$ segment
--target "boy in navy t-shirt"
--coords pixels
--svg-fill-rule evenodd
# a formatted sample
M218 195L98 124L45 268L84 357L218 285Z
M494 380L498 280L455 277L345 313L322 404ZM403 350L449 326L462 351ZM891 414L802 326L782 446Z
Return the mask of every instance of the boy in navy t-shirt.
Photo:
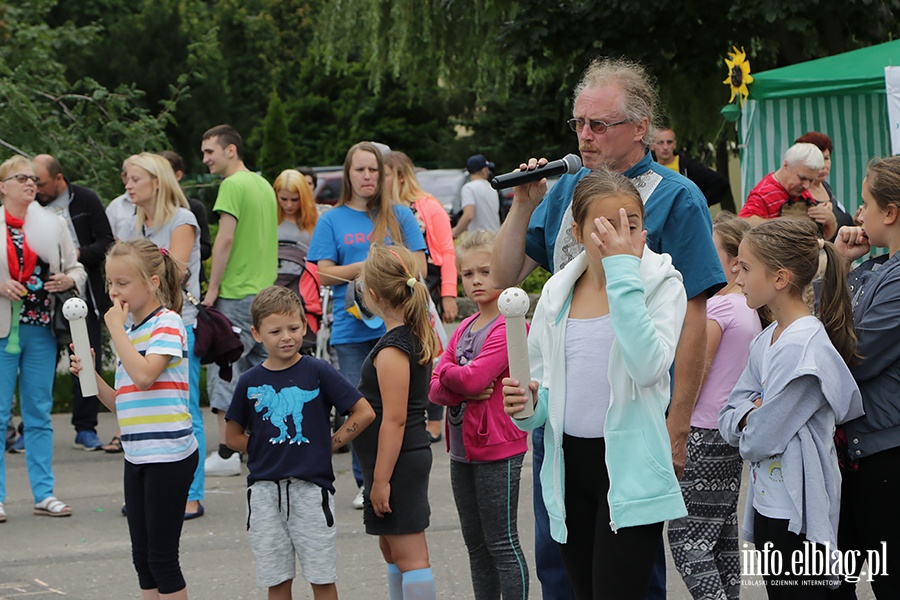
M269 598L290 598L292 582L296 574L294 554L300 559L304 577L310 583L316 599L336 598L336 528L334 520L332 453L355 438L376 416L366 399L332 367L323 361L298 354L307 328L300 299L286 287L272 286L261 291L254 300L251 311L253 337L267 348L269 359L241 375L226 417L226 442L229 447L248 454L248 533L256 561L259 585L269 589ZM341 429L332 435L330 413L332 406L340 413L349 415Z

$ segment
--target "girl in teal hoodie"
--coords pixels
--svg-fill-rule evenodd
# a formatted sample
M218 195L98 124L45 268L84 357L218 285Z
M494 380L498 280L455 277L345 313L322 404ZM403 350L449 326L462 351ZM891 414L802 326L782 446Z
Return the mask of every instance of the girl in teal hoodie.
M534 416L514 422L527 431L545 424L545 458L540 475L553 538L560 543L566 568L578 598L645 598L664 521L687 515L671 458L671 448L664 417L670 396L670 371L686 308L686 296L681 278L668 255L655 254L645 246L642 200L630 180L604 168L586 176L575 189L572 206L574 236L586 249L546 283L533 320L528 342L532 376L527 395L522 381L503 379L505 408L510 415L520 412L525 401L534 402Z

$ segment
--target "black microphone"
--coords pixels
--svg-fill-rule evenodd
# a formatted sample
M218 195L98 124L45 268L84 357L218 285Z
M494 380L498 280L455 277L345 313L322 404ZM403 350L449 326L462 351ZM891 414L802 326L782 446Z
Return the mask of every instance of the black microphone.
M582 160L577 154L568 154L562 159L550 162L533 170L522 171L518 170L494 177L490 182L491 187L496 190L508 188L539 180L546 177L564 174L576 174L582 167Z

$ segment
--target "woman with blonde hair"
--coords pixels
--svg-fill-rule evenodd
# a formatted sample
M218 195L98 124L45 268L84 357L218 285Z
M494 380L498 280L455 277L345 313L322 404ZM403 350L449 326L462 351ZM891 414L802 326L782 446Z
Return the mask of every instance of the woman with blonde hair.
M421 188L416 177L414 164L405 152L391 151L385 158L385 181L394 201L411 209L417 220L428 247L426 282L429 292L444 322L453 322L457 316L457 269L452 230L449 217L440 202ZM434 444L442 439L442 428L443 406L429 402L427 427L430 439Z
M273 184L278 202L278 242L292 242L299 246L306 253L318 218L313 193L305 176L295 169L286 169L279 174Z
M200 358L194 354L194 326L199 311L187 298L187 292L199 301L200 295L199 274L201 269L199 225L178 183L170 162L162 156L145 152L130 158L126 170L126 189L136 207L134 237L147 239L172 256L180 270L184 300L181 314L188 339L190 403L193 431L200 448L205 448L205 436L200 405ZM200 502L204 496L205 472L201 460L195 471L185 511L185 520L203 516L204 510Z
M57 358L57 345L52 326L53 314L59 309L56 294L84 286L87 275L77 258L75 247L65 221L35 202L38 181L31 160L16 155L0 164L0 244L7 249L0 261L0 422L7 423L11 411L16 385L28 392L20 394L22 417L27 444L26 460L36 516L65 517L72 515L72 508L54 496L54 476L52 468L53 434L50 414L53 402L53 388ZM8 519L3 505L6 495L5 456L0 453L0 523Z

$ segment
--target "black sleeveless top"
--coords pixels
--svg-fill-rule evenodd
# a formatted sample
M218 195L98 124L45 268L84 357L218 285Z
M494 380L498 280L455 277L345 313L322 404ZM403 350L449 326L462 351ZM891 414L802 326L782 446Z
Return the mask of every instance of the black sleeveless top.
M389 346L398 348L409 356L410 379L406 426L401 451L429 448L430 444L425 427L425 412L427 407L432 367L430 362L424 365L418 363L421 344L408 326L403 325L390 330L381 337L362 364L359 390L371 405L376 414L375 421L371 424L353 441L362 462L374 461L377 450L379 432L383 416L383 406L381 392L378 385L377 371L374 365L374 359L381 350Z

